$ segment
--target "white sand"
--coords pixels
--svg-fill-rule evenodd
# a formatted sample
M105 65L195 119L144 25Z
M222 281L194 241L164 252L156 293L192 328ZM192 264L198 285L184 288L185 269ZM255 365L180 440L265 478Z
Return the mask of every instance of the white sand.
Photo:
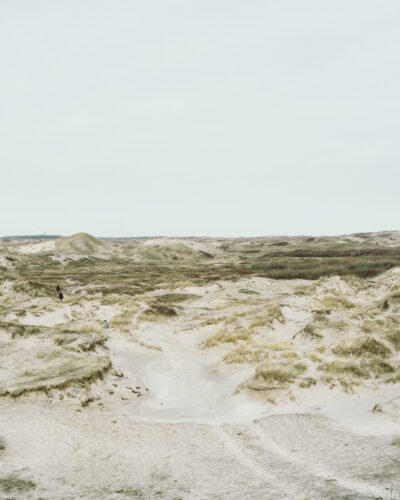
M55 248L55 240L44 240L46 241L41 241L38 243L30 243L25 245L21 245L18 249L19 252L26 254L34 254L42 252L46 252L53 251Z
M232 283L222 282L203 287L193 286L174 291L199 295L177 318L160 323L140 322L139 318L146 306L142 303L133 319L129 334L110 329L106 348L116 372L93 384L88 393L101 399L82 408L77 389L25 396L16 401L6 398L0 399L0 436L6 448L0 452L0 479L12 476L35 481L36 487L4 498L59 499L117 499L130 498L263 500L268 499L400 499L400 446L391 443L400 436L399 384L379 386L372 381L352 394L320 384L304 390L297 385L265 395L250 391L236 391L237 387L253 375L254 365L227 365L220 361L233 345L222 344L210 349L201 349L201 343L219 328L219 324L201 325L201 321L213 315L224 317L237 310L248 296L239 292L244 289L256 292L265 302L280 297L286 321L267 333L287 342L312 318L315 305L311 297L290 295L293 290L309 283L251 278ZM31 312L19 319L22 324L53 326L71 319L75 311L82 319L100 322L105 318L110 319L121 310L116 306L101 306L96 302L82 300L80 305L58 304L56 308L35 317ZM320 293L353 293L350 285L337 278L323 281ZM399 278L399 271L394 270L377 279L376 299L382 296ZM353 299L358 305L368 305L368 296L361 291ZM306 354L315 346L299 340L295 347ZM35 340L30 338L25 349L35 355ZM371 412L378 402L384 412ZM40 299L32 299L31 304L41 305ZM308 360L310 375L314 368ZM0 346L8 339L0 337ZM131 391L140 388L140 396ZM6 363L0 369L8 370Z

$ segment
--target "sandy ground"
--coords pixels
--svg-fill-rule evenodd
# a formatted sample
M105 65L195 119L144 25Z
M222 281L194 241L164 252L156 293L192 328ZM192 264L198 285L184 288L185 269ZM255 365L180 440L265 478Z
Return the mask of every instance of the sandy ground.
M270 499L400 499L400 384L379 384L372 380L346 394L340 387L319 384L303 389L296 384L263 392L239 388L254 375L254 364L223 364L222 359L233 347L225 342L205 350L203 342L217 331L214 323L204 324L204 320L213 315L227 316L239 312L246 300L279 300L285 317L285 323L275 322L268 334L288 343L313 317L313 304L309 296L293 295L295 288L311 285L304 281L275 281L263 278L250 278L235 283L221 282L205 286L190 286L173 292L195 294L199 297L183 308L176 318L158 322L140 320L147 303L139 301L128 332L110 328L107 332L107 342L98 348L101 355L110 357L114 371L90 387L95 402L83 406L75 393L70 397L69 390L29 394L16 399L0 398L0 492L0 498L37 499L119 499L128 498L265 500ZM78 313L83 319L100 322L121 312L121 307L83 301L77 304L64 303L36 315L29 313L19 319L21 324L52 327L68 322ZM376 290L361 291L352 298L362 312L372 298L378 302L400 277L398 268L376 280ZM318 293L352 293L351 286L337 277L319 284ZM315 344L299 340L295 347L311 351ZM45 306L46 299L34 298L29 305ZM37 252L39 243L25 246L24 252ZM35 338L24 344L34 353ZM342 312L332 313L333 321L340 321ZM342 333L332 330L332 343ZM149 293L154 298L166 290ZM146 246L152 248L161 243L157 241ZM253 295L240 294L242 290L251 291ZM371 411L378 404L383 411ZM312 375L313 365L307 360Z
M125 374L124 385L145 388L140 398L109 404L104 407L69 408L60 401L51 404L28 400L0 402L0 434L6 446L0 474L34 481L37 488L2 498L92 498L245 499L400 498L400 447L391 444L400 434L400 425L386 415L370 411L377 402L391 400L398 395L398 387L391 385L377 391L367 390L349 394L320 387L296 391L296 402L283 398L277 406L243 393L235 394L236 385L252 373L218 364L221 354L219 350L201 350L198 345L207 333L200 329L181 331L169 323L144 325L135 334L146 338L147 343L161 347L161 351L141 347L128 335L114 333L107 344L114 367Z

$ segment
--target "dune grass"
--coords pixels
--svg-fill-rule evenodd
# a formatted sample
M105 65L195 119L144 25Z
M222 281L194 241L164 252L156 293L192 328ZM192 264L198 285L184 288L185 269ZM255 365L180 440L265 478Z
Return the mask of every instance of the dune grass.
M121 331L125 332L129 332L130 330L130 326L135 311L131 310L126 310L121 313L115 316L110 320L109 324L111 328L119 329Z
M0 492L8 495L21 494L26 493L31 490L36 488L36 483L30 480L23 479L15 475L11 475L4 477L0 477Z
M312 362L321 362L321 358L314 352L312 353L310 353L308 357Z
M347 297L343 295L328 295L320 299L320 305L322 309L329 310L342 310L351 309L355 307L354 303L347 299Z
M281 358L292 359L292 360L297 359L299 358L299 354L295 351L284 351L282 352L281 353Z
M36 280L17 279L13 284L13 290L17 293L25 294L32 298L41 297L52 296L56 296L56 292L55 287L50 286L48 283Z
M336 360L331 362L325 363L320 365L319 368L329 374L334 375L342 376L344 375L359 378L370 378L369 371L365 367L361 367L359 363L348 361L340 361Z
M225 325L221 326L217 332L202 343L202 347L209 348L214 347L222 343L232 343L236 344L239 340L248 341L251 337L251 332L246 329L232 329Z
M268 351L266 349L259 347L254 347L242 345L227 353L222 360L229 364L238 363L236 364L245 363L258 363L265 359L268 355Z
M372 377L377 378L386 375L395 373L395 368L388 362L378 357L374 357L369 359L364 359L360 361L345 361L337 360L330 362L321 364L318 368L331 375L341 376L343 378L348 377L346 376L362 379L368 379Z
M140 316L141 319L146 321L153 322L162 321L171 318L176 317L178 314L175 308L164 305L160 305L156 303L152 303Z
M154 297L154 301L159 305L166 305L175 304L191 300L193 300L200 297L198 295L186 293L168 293L166 294L158 295Z
M282 364L284 363L271 362L270 360L266 360L257 367L255 374L256 377L261 379L266 382L271 383L278 383L285 384L293 382L299 375L303 373L307 370L307 366L303 363L298 363L292 364L288 363Z
M273 305L268 307L263 310L254 318L250 324L250 328L254 328L261 327L265 326L270 328L273 327L274 322L276 321L280 323L284 323L285 319L281 307L278 305Z
M400 329L395 330L391 331L390 331L386 333L385 337L392 345L396 350L400 350Z
M357 337L349 337L343 340L332 349L333 353L339 356L371 357L380 356L378 357L386 358L391 355L391 351L386 345L372 337L368 336L359 336Z
M26 336L38 334L42 331L46 331L49 329L46 327L42 327L22 324L18 322L0 321L0 329L5 331L11 334L12 338L22 336Z

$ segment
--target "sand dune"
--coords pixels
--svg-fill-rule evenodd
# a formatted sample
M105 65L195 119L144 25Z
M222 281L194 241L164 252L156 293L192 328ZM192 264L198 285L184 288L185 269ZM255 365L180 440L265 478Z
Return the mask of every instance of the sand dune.
M387 254L387 240L397 235L385 234L380 246L378 234L307 241L307 237L224 240L151 239L146 241L108 242L82 234L50 241L6 243L1 248L3 262L13 264L0 267L0 496L22 498L127 498L242 499L399 498L398 462L400 455L399 389L400 385L400 267L396 267L396 247ZM316 271L322 274L316 279L273 279L267 275L273 273ZM290 256L290 251L323 250L324 258ZM59 282L65 294L64 304L58 303L55 286ZM344 276L324 274L335 265ZM335 252L345 245L346 255L337 259ZM365 276L354 275L350 266L363 272ZM40 250L20 251L36 244ZM102 328L104 318L109 321L110 329ZM366 252L357 252L362 239ZM371 248L383 251L370 257ZM214 258L200 254L208 251Z

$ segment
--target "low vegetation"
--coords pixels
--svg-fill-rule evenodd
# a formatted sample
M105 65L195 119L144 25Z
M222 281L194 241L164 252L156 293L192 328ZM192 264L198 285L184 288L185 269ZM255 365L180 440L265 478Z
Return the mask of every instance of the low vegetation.
M359 378L369 378L370 376L369 372L366 368L361 366L360 363L348 361L341 361L337 360L331 362L325 363L320 365L320 369L331 375L335 375L340 376L344 375Z
M176 309L168 306L156 304L152 304L151 306L144 311L141 315L141 319L148 321L158 321L176 316L178 315Z
M130 327L132 320L135 311L131 309L128 309L119 314L118 314L112 318L112 319L109 323L111 328L114 328L124 332L128 332L130 331Z
M340 342L337 346L332 349L333 353L339 356L369 357L373 357L378 356L384 358L391 356L391 351L386 345L372 337L366 336L367 337L362 336L360 337L350 337Z
M219 242L211 253L194 250L186 243L163 246L157 244L142 248L141 260L133 258L140 243L127 243L120 253L104 255L112 246L83 234L57 243L57 251L65 251L65 262L53 260L48 253L6 255L6 267L0 268L0 333L16 342L27 340L41 346L32 358L43 363L43 371L32 365L21 367L1 385L3 394L21 394L25 390L36 390L96 379L108 370L109 360L103 347L107 336L116 332L129 332L137 344L150 349L161 350L135 335L135 328L143 322L167 322L177 328L190 317L194 321L187 328L209 327L209 336L201 345L202 349L221 346L223 361L228 364L253 364L256 379L272 385L297 383L304 389L322 381L350 390L358 384L371 383L376 380L400 382L398 355L400 348L400 289L395 280L380 289L380 278L368 279L400 264L400 246L385 246L366 235L364 242L329 238L239 239ZM31 317L52 316L59 306L55 289L57 283L61 284L65 299L62 307L68 312L60 325L51 327L24 325ZM281 279L305 278L314 283L298 282L293 293L284 292L291 283L285 282L279 292L267 295L254 279L258 277ZM207 292L219 294L217 304L204 307L204 294L185 293L184 287L207 287ZM105 332L97 311L112 311L109 316L110 330ZM235 292L222 297L226 283L238 284ZM313 377L305 376L308 366ZM138 308L141 303L147 304L144 310ZM144 329L151 328L151 324L143 324ZM282 285L273 283L271 290Z
M268 352L265 348L259 347L255 347L242 345L227 353L222 360L229 364L238 363L236 364L245 363L258 363L264 360L268 356Z
M230 329L227 325L223 325L214 335L205 340L202 344L203 347L209 348L214 347L222 343L233 343L235 344L241 340L246 341L250 339L251 333L246 329Z
M356 305L343 295L327 295L320 300L320 304L322 309L329 310L352 309Z
M259 378L266 382L271 383L287 384L293 382L299 375L303 373L307 370L307 366L303 363L297 363L293 364L287 363L283 364L266 360L259 365L256 370L255 375L256 378Z
M8 496L6 497L9 498L8 495L21 494L26 493L31 490L36 488L36 484L31 480L23 479L15 475L11 475L4 477L0 477L0 491Z

